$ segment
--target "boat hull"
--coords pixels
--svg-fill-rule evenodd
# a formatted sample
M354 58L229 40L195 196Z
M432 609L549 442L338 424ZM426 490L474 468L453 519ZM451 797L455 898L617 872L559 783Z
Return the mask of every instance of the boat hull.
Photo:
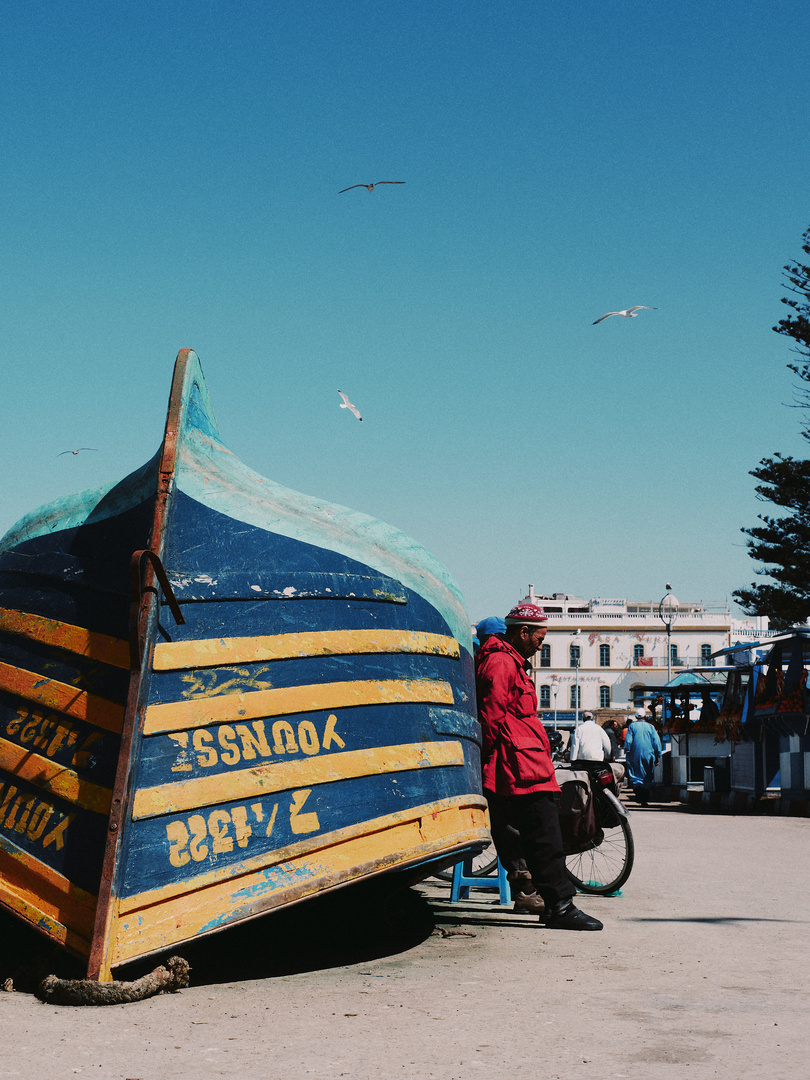
M24 519L0 544L0 898L1 903L87 959L90 976L106 980L117 965L371 875L408 871L417 878L488 840L468 621L457 590L441 566L412 541L372 518L291 492L247 469L221 442L196 355L184 350L177 360L163 445L153 461L108 491L75 497Z

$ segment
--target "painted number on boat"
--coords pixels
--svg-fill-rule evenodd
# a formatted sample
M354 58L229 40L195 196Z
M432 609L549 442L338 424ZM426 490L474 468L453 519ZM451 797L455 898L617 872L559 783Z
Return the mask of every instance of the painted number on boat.
M25 745L50 758L77 747L69 760L72 768L83 768L93 764L93 756L89 748L104 738L105 732L91 732L83 735L78 725L55 713L45 713L36 709L19 708L14 717L8 720L5 726L5 733L20 744Z
M191 861L201 862L218 855L233 852L235 843L239 848L245 848L253 835L268 837L272 835L280 804L276 802L268 812L260 801L248 805L234 806L229 809L217 808L205 814L200 813L166 823L166 832L169 843L169 860L172 866L180 868ZM293 834L302 835L318 831L321 826L316 812L305 812L305 805L311 792L310 788L292 791L292 801L289 805L289 825Z

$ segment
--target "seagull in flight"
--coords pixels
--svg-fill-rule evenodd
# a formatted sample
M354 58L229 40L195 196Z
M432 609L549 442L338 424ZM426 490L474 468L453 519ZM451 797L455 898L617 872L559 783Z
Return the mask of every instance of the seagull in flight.
M608 318L617 315L626 318L630 318L637 317L637 312L642 309L651 310L657 310L657 308L645 306L646 305L636 305L636 306L620 311L614 311L606 313L598 319L594 321L593 326Z
M360 187L366 188L370 193L377 186L384 184L403 184L406 182L400 181L382 181L371 184L357 184L341 190L340 193Z
M56 456L62 456L65 454L79 455L80 451L88 450L97 452L97 448L82 447L72 450L68 450L64 451Z
M362 422L362 417L357 407L351 403L347 395L338 390L338 393L344 401L338 406L342 409L348 409L355 415L358 420Z

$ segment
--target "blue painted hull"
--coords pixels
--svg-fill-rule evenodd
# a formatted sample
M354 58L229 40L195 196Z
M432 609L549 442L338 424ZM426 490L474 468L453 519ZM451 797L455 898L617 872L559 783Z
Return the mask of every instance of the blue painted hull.
M186 350L178 356L163 446L152 462L111 489L74 496L28 516L0 545L0 902L88 960L88 974L104 980L121 963L372 874L412 871L422 876L486 841L469 624L458 590L445 571L421 546L372 518L289 491L249 470L222 444L196 356Z

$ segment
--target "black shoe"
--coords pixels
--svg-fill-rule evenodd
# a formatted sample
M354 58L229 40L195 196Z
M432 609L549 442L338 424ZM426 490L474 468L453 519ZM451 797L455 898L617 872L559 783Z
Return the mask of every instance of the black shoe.
M598 920L588 915L575 907L570 901L562 910L554 910L546 917L545 924L548 929L557 929L583 931L598 931L603 929L603 924Z

